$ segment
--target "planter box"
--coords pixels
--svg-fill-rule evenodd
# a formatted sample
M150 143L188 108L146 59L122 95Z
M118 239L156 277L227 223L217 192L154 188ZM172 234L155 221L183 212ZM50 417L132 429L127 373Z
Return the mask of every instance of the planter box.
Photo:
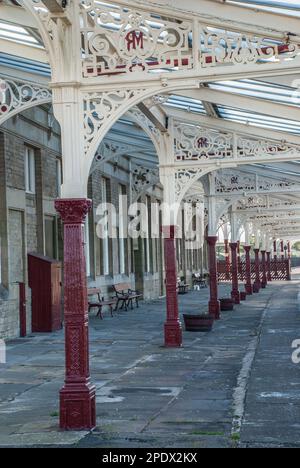
M212 315L189 314L183 314L186 330L186 331L199 332L207 332L211 331L213 326L214 320L214 316Z
M222 298L221 300L220 298L221 311L232 311L234 308L234 301L230 298Z

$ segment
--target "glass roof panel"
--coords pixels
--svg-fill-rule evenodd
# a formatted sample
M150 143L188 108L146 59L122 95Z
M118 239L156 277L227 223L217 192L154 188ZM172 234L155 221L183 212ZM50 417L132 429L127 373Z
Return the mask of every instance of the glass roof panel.
M0 20L0 39L3 39L34 47L43 48L43 47L35 37L31 34L24 28L22 26L18 26L14 24L6 22Z
M295 94L296 88L288 87L283 86L262 81L257 81L249 79L243 79L245 80L233 81L222 81L209 84L209 88L225 92L243 95L260 99L262 99L280 103L284 103L290 105L299 107L299 99L296 98Z
M201 101L185 97L178 96L174 95L172 95L164 105L170 107L179 109L194 113L201 114L206 114L206 112Z
M225 119L228 120L255 126L267 128L277 130L294 134L300 134L300 123L295 121L259 114L238 109L227 106L217 106L220 116Z
M277 12L283 14L287 14L300 17L300 9L299 0L229 0L228 3L234 3L239 4L244 6L248 6L264 10Z

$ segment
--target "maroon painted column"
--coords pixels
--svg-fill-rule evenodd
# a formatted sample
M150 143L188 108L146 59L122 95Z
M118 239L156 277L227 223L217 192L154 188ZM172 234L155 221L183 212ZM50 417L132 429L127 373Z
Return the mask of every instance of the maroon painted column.
M262 259L262 275L261 286L264 290L266 288L267 284L267 278L266 261L266 251L264 250L261 251Z
M253 287L253 291L254 293L258 293L259 292L261 287L260 274L260 269L259 252L259 248L255 248L254 250L255 254L255 274L256 276L255 281Z
M86 264L84 248L84 225L86 216L92 205L91 199L62 199L55 202L55 208L60 215L64 225L64 306L66 371L65 384L60 393L60 428L66 430L89 430L94 428L96 423L95 392L95 387L91 385L89 367L89 345L88 322L87 287L86 276Z
M245 290L247 295L252 295L253 291L251 279L251 258L250 256L251 246L244 246L245 253L246 273L246 277Z
M268 282L271 282L272 281L271 268L271 252L268 252L266 253L267 257L266 265L267 267L267 278Z
M291 259L291 245L290 240L287 244L288 258Z
M225 257L226 279L229 280L230 280L230 262L229 247L229 243L228 239L226 239L224 240L225 248Z
M165 260L166 282L166 298L167 318L164 327L164 331L165 347L182 347L182 329L179 317L177 286L177 273L176 250L176 246L175 242L176 238L176 231L177 227L172 225L173 226L163 226L162 230L164 237L164 250Z
M220 303L218 299L218 280L217 269L216 248L216 244L218 237L212 236L207 236L208 250L209 273L210 277L210 294L209 309L209 313L214 316L216 320L220 319Z
M244 280L242 267L241 256L240 245L240 241L237 241L237 253L238 269L238 273L240 276L241 281L243 281Z
M232 262L231 261L232 275L232 289L231 296L235 303L236 304L240 304L240 294L239 290L238 273L238 269L237 248L237 243L230 243Z

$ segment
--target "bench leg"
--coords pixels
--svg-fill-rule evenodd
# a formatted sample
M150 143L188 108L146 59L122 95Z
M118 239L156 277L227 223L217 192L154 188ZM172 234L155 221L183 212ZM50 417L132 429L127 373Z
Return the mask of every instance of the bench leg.
M137 297L136 300L136 307L139 308L139 301Z
M98 317L102 318L100 319L103 320L102 307L102 306L98 308L97 318Z
M113 317L113 307L114 306L110 305L110 309L111 317Z

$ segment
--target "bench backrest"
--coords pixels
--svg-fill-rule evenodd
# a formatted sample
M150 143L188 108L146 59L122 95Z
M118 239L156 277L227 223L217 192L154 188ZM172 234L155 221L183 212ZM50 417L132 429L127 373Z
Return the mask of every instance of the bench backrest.
M101 289L97 288L88 288L87 291L88 296L92 296L96 295L101 294Z
M120 283L115 285L114 284L114 288L116 292L129 291L127 290L131 289L131 284L127 283Z

